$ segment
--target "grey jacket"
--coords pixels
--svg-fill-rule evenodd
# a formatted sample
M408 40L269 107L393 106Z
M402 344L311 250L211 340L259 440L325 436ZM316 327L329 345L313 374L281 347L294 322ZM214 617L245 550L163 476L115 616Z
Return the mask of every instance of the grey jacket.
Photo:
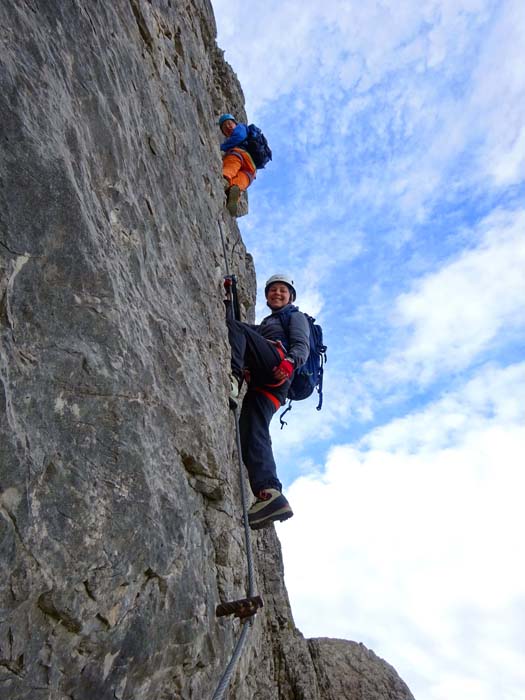
M309 340L310 330L308 322L305 316L296 306L290 304L264 318L261 324L252 327L268 340L279 340L283 343L287 357L294 359L296 369L304 364L309 356L310 348Z

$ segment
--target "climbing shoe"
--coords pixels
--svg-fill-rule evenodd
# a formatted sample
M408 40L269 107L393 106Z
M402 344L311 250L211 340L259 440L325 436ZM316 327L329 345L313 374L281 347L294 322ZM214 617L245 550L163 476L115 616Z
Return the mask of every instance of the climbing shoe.
M241 195L241 190L237 185L233 185L228 189L227 196L227 201L226 206L228 211L232 216L236 216L237 212L238 203Z
M269 488L260 491L255 502L248 511L249 525L251 529L255 530L267 527L274 521L283 521L293 517L293 512L286 498L277 489Z

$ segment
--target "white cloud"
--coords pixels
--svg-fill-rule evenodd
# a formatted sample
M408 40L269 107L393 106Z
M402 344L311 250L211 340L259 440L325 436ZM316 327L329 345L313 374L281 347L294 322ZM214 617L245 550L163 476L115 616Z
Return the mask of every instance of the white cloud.
M481 172L493 178L494 184L500 186L523 183L525 178L525 77L522 69L525 40L525 4L519 0L511 0L501 4L501 17L483 43L483 50L473 76L473 88L471 102L471 111L477 118L477 122L473 119L478 134L484 134L484 143L479 152L477 165Z
M409 379L427 383L441 373L466 368L477 355L496 342L502 330L522 329L525 324L525 235L525 214L521 212L502 212L493 215L480 225L481 241L475 248L460 253L457 258L437 271L413 283L411 291L397 297L392 321L407 337L382 363L369 363L368 370L377 375L376 380L398 382Z
M373 450L400 451L420 454L424 451L434 452L454 445L461 441L465 442L472 431L477 435L486 425L487 416L491 417L492 430L497 430L501 425L518 424L522 418L525 425L525 412L524 403L517 390L521 386L525 397L525 364L516 364L504 369L488 365L483 372L465 384L461 392L448 392L434 403L418 411L393 420L385 426L373 429L362 441L362 447Z
M297 92L309 85L324 88L338 85L337 75L350 76L343 79L343 85L360 80L360 91L368 90L384 79L392 71L417 64L434 66L461 52L468 32L483 24L486 19L485 8L490 7L490 2L434 0L419 3L400 2L395 5L371 3L366 4L350 2L342 4L335 0L324 2L304 2L299 12L295 4L271 1L252 11L239 1L213 0L221 44L228 46L226 57L238 73L246 92L247 101L256 112L267 101L274 101L280 96ZM250 81L250 76L260 74L261 66L267 66L264 81ZM248 49L240 39L239 25L250 39ZM433 23L432 34L428 23Z
M330 635L363 641L392 663L416 695L432 700L464 700L467 691L487 700L517 697L525 681L522 657L525 647L523 636L509 621L521 619L525 608L525 564L521 555L524 520L522 501L525 487L523 456L525 449L525 364L500 370L486 367L468 386L427 408L424 415L408 416L402 428L386 426L356 446L342 445L329 451L324 474L298 478L287 492L296 517L278 529L285 555L287 586L293 602L296 622L306 636ZM450 405L462 428L450 436L445 407ZM418 439L403 445L403 436L418 433ZM431 426L427 441L425 430Z

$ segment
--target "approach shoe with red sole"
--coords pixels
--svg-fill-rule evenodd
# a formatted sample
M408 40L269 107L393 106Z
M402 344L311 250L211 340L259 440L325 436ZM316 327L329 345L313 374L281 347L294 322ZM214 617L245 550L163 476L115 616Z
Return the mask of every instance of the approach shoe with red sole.
M260 491L255 502L248 511L249 527L254 530L265 528L275 521L285 521L293 516L293 512L287 500L279 490L270 488Z

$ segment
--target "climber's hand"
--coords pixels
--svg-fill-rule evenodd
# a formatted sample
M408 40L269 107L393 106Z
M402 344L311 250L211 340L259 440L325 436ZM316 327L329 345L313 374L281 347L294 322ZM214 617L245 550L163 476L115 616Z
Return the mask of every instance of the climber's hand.
M287 359L283 359L278 366L273 369L273 374L276 379L280 381L289 379L292 375L294 370L294 366L292 362Z
M225 294L225 301L231 301L232 297L232 288L233 282L231 277L227 276L225 276L223 284L224 284Z

